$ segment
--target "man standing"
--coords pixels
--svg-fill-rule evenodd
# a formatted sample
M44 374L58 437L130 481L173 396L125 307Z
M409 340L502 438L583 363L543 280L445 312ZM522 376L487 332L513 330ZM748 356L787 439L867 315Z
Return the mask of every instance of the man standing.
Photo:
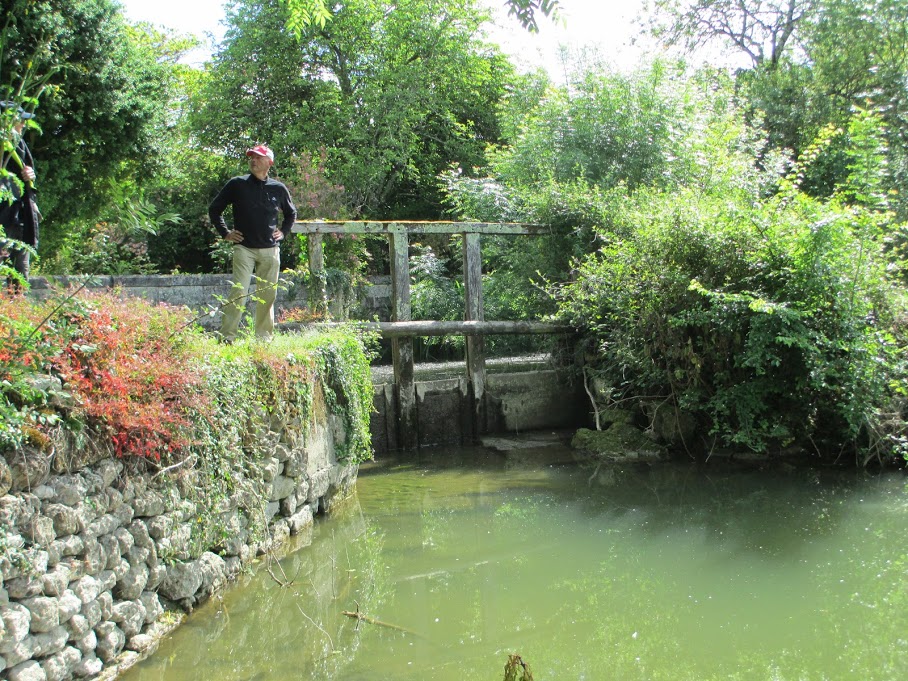
M36 249L38 244L39 218L40 214L35 201L32 183L35 179L34 159L23 137L23 129L26 121L34 117L15 102L9 101L0 101L0 108L3 112L4 123L10 120L10 113L14 116L11 127L3 133L10 133L13 150L2 154L3 170L22 179L22 186L5 173L0 173L0 222L7 238L16 240ZM7 247L8 255L12 260L12 267L27 281L30 269L30 253L26 249Z
M232 342L235 338L247 297L247 292L254 273L257 284L254 295L258 300L255 318L255 335L261 339L270 339L274 328L274 306L280 269L280 242L289 234L296 217L296 210L286 185L267 176L275 158L273 151L264 145L258 145L246 150L251 174L231 178L208 207L210 220L223 239L234 244L233 255L233 284L221 325L221 341ZM232 206L233 228L229 230L222 214L228 205ZM284 215L278 227L278 210Z

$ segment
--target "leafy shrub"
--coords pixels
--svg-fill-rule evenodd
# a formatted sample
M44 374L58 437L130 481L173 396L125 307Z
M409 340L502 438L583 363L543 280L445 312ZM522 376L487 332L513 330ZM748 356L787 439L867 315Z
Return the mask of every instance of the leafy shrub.
M904 311L904 300L888 273L880 238L891 215L841 203L817 201L793 189L763 202L742 189L714 194L693 190L641 190L624 196L620 230L600 231L601 248L583 261L576 281L561 290L561 316L583 330L600 372L618 396L670 397L679 406L696 414L719 444L761 451L790 444L838 447L864 436L872 414L886 402L890 383L905 379L892 333L895 321Z
M372 391L366 342L349 329L323 334L314 333L277 338L272 344L242 343L235 346L218 346L191 324L191 311L120 296L116 291L98 294L81 291L37 304L8 294L0 296L0 407L4 419L0 428L0 448L17 448L30 439L46 440L60 423L72 428L84 427L109 438L118 456L145 459L154 462L182 460L191 455L203 460L236 458L247 434L270 424L264 415L279 414L284 422L309 423L315 414L311 405L320 383L334 412L343 416L349 434L346 451L338 454L355 462L371 456L368 428ZM58 377L69 400L58 400L34 378L42 374Z

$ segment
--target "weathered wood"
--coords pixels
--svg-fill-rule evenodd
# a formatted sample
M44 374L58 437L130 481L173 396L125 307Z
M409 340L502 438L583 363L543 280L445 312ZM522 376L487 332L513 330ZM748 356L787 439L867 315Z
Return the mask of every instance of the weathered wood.
M466 359L469 396L474 417L472 438L475 442L485 429L484 406L485 380L485 367L484 336L471 334L466 337ZM484 310L482 292L482 282L480 242L480 234L474 233L464 233L463 261L465 300L465 322L482 322L484 318Z
M378 332L385 338L422 337L452 335L512 335L519 334L534 335L557 334L571 334L575 332L571 327L535 321L426 321L418 320L405 322L351 322L335 325L343 327L353 323L366 330ZM305 323L284 323L279 325L281 329L288 330L301 329L310 325ZM334 327L334 323L317 323L317 327Z
M418 445L413 343L412 337L399 336L392 339L392 361L394 366L395 384L399 417L398 424L398 438L401 446L405 449L415 449ZM397 232L390 235L390 250L392 289L392 321L402 323L409 322L411 317L410 282L408 251L408 237L406 232Z
M474 234L521 235L548 233L548 226L526 223L441 222L419 221L398 222L394 221L297 221L292 228L292 232L309 234L318 233L381 234L386 235L403 232L413 234Z
M324 261L323 236L317 233L308 234L307 244L309 271L312 284L309 293L309 305L312 310L324 314L328 311L327 290L327 278Z

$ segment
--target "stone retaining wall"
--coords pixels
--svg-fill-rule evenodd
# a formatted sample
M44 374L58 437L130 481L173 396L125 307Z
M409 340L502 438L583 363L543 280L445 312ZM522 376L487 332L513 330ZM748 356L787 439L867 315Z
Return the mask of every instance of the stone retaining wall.
M253 559L311 525L315 514L326 511L333 501L346 495L355 482L357 468L336 461L335 448L345 436L339 421L328 415L326 423L313 427L303 444L298 431L283 427L265 433L271 453L250 472L267 533L256 540L247 516L233 503L218 509L200 509L191 499L184 479L182 488L177 474L130 474L122 461L106 457L76 471L67 471L61 463L67 456L47 457L35 451L5 454L0 465L0 678L16 681L57 681L73 678L93 678L112 668L125 666L156 645L167 609L190 609L213 594ZM225 531L218 546L192 547L192 525L203 511L219 513Z

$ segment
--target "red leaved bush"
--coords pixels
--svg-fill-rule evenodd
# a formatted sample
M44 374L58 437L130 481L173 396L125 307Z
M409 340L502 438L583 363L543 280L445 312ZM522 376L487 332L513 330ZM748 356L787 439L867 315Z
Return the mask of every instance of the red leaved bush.
M172 454L192 444L192 431L186 408L202 401L198 378L191 368L190 356L180 338L179 330L185 327L191 314L188 310L153 304L138 298L124 298L113 293L79 295L80 311L68 310L75 329L62 351L54 360L54 368L77 403L76 415L111 437L117 456L136 456L158 460L165 454Z
M192 444L193 431L188 415L190 409L203 409L206 403L185 340L192 332L187 329L190 310L152 304L139 298L125 298L114 292L81 294L43 303L3 296L0 302L0 373L7 412L17 417L21 427L40 428L48 422L34 419L35 408L47 409L46 397L29 388L28 376L41 373L57 375L75 405L66 416L80 421L110 437L118 456L137 456L159 460L162 456L174 454Z

